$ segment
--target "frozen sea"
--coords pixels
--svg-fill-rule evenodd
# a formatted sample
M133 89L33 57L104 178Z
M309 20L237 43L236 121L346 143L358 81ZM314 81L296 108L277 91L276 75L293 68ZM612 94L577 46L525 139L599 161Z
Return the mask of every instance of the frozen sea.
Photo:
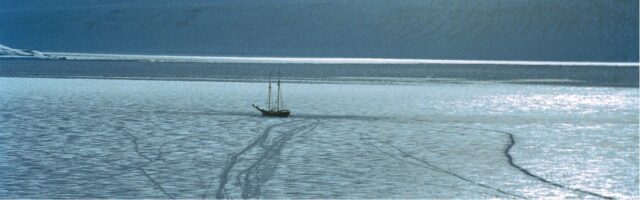
M151 80L0 77L0 198L479 198L601 198L638 199L639 127L639 95L637 87L597 87L554 84L521 84L480 81L414 81L397 78L389 80L380 78L319 81L283 79L284 102L293 111L290 118L264 118L250 104L264 104L266 100L266 84L264 80L244 81L171 81Z

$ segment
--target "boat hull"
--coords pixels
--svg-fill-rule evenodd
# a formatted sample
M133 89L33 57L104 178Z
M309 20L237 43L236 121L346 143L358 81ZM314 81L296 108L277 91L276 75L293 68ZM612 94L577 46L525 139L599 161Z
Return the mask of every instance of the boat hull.
M274 117L287 117L290 115L290 111L288 110L265 110L258 107L259 106L251 105L255 108L261 112L263 116Z
M261 111L263 116L274 117L288 117L290 114L290 112L288 111Z

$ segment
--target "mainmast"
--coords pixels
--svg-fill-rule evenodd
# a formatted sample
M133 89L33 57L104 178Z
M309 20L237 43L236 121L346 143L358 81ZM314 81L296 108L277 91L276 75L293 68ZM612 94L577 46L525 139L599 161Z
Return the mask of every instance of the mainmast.
M275 109L280 110L281 108L281 103L282 105L281 96L280 80L281 79L278 79L277 84L278 89L277 94L277 108Z
M268 92L268 109L266 110L271 110L271 73L270 71L269 76Z
M280 109L282 106L282 95L280 93L280 68L278 68L278 96L276 96L276 110L280 110Z

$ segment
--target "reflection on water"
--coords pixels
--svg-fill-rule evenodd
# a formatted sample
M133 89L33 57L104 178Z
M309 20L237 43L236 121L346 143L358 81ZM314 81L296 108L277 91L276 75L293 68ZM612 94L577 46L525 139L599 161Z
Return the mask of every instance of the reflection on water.
M598 93L594 94L587 93L578 95L572 94L566 94L567 91L563 91L559 94L531 95L498 95L489 97L489 99L485 99L477 100L479 104L481 101L491 104L501 112L507 112L517 110L523 112L531 112L562 111L587 113L601 111L597 109L599 108L605 107L611 109L607 111L619 111L628 109L628 105L632 104L634 100L629 98L624 98L624 94L618 95L609 93L607 94Z
M538 197L638 198L638 93L636 89L497 84L355 85L345 84L284 84L285 102L293 111L291 119L262 118L249 105L264 101L265 85L260 83L46 79L0 78L0 196L10 198L101 198L413 198L531 198Z

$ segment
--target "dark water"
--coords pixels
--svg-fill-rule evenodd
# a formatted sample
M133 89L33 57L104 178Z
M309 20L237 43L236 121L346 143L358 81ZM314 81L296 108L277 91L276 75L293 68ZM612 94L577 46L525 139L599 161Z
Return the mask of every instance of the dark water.
M573 61L601 61L632 62L638 60L638 0L489 0L477 1L455 0L405 0L401 1L369 0L345 1L338 0L304 1L283 0L217 1L188 0L182 1L134 1L70 0L63 3L53 0L38 1L4 0L0 2L0 44L20 49L35 49L44 51L149 54L265 56L419 58L449 59Z
M341 82L373 84L443 82L453 82L464 83L468 81L495 82L588 86L638 87L638 67L597 67L537 66L502 66L480 65L329 65L307 64L210 64L188 63L154 63L132 62L102 61L54 61L28 60L1 60L0 65L0 76L9 77L47 77L70 78L111 78L144 79L195 80L238 81L261 81L268 78L270 71L275 78L279 69L281 77L291 82L308 82L312 80L319 82Z

